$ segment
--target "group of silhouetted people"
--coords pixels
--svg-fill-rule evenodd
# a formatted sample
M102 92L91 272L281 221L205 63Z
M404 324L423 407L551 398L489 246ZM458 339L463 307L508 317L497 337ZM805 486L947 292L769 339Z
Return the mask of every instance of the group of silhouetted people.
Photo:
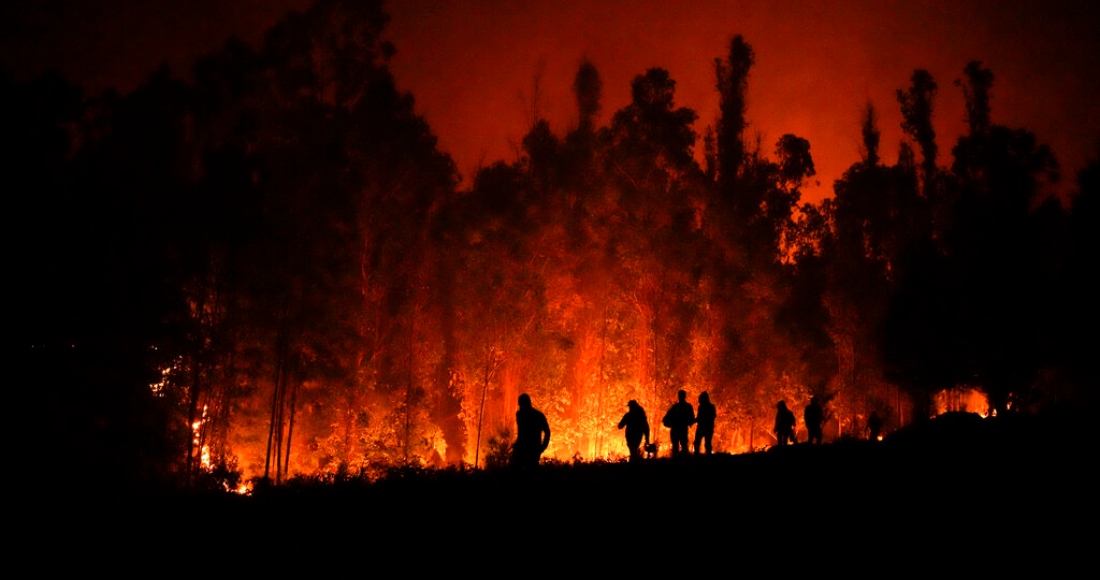
M697 455L705 447L705 453L710 454L714 451L712 442L716 417L716 409L709 399L709 395L705 392L699 395L699 404L698 415L695 414L695 410L686 399L686 393L683 389L677 392L677 402L672 405L662 420L662 424L669 429L673 456L683 455L689 453L688 442L688 431L692 425L696 425L696 429L694 441L694 451Z
M689 454L688 439L691 426L695 426L693 453L713 454L713 439L717 410L705 391L698 396L698 412L687 400L687 392L681 389L677 394L677 400L664 415L661 423L670 430L671 453L675 457ZM550 428L545 415L532 407L530 396L522 393L518 399L519 409L516 413L517 438L513 448L512 463L517 466L536 466L550 442ZM618 429L624 429L630 460L634 462L643 458L643 449L655 456L655 444L651 443L651 432L646 412L635 399L627 402L627 411L618 424ZM808 434L808 443L820 445L823 441L824 412L817 396L813 396L803 411L803 418ZM784 401L778 401L774 431L779 447L798 442L795 436L796 418ZM878 438L883 424L874 412L867 425L872 440Z
M712 454L714 427L717 413L706 392L700 394L698 414L686 398L686 392L680 389L677 402L672 405L662 420L662 424L669 428L673 456L688 454L688 433L691 426L695 425L694 453L699 454L704 448L706 454ZM628 403L628 410L618 425L619 430L625 428L626 441L631 460L635 461L642 458L642 444L643 438L647 449L651 448L650 429L645 411L637 401L631 399Z
M699 394L698 413L686 399L686 392L680 389L677 400L663 417L662 424L670 429L673 456L688 454L688 434L691 426L695 425L694 451L697 455L704 450L706 454L712 454L714 429L717 413L706 392ZM543 453L549 445L551 433L548 422L544 414L533 407L530 396L526 393L519 396L516 417L517 437L512 450L512 464L518 467L537 465ZM618 429L624 429L631 462L643 458L643 440L646 449L652 449L650 427L647 416L642 406L636 400L630 400L627 404L628 409L618 424Z
M796 443L795 431L796 421L794 414L787 407L784 401L778 401L775 421L774 432L779 446ZM812 444L820 444L824 441L822 429L824 421L824 413L817 397L813 396L803 412L803 418L808 434L808 442Z

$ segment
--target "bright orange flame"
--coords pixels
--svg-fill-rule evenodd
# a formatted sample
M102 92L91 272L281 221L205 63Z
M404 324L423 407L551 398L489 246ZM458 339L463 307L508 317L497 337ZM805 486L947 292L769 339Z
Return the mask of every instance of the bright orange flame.
M984 418L990 416L991 411L987 396L977 389L970 388L945 390L936 395L934 409L936 415L957 411L975 413Z

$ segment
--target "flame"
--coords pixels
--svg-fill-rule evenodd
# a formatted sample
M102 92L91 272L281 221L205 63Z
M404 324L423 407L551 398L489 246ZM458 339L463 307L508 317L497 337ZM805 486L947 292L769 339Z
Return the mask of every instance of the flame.
M177 357L172 363L158 370L162 379L147 386L155 397L162 397L166 396L166 390L171 382L171 377L181 370L183 363L183 357ZM151 350L158 350L154 345Z
M990 407L987 396L978 389L969 388L943 390L935 396L934 415L939 415L949 412L959 411L976 413L984 418L996 413Z
M348 432L317 421L312 408L297 411L287 476L357 473L370 477L383 474L387 466L408 465L439 467L446 465L447 443L434 416L413 413L407 426L404 413L387 409L384 403L366 402L362 422L353 422ZM542 459L561 462L621 462L629 459L624 432L616 427L625 409L620 403L633 398L643 402L651 425L651 441L658 444L658 457L668 457L670 433L659 421L674 399L662 400L629 379L606 382L602 387L595 380L586 380L574 387L581 392L576 395L557 386L553 379L542 385L524 386L520 375L518 388L541 394L532 396L536 407L547 415L552 431L551 442ZM752 414L739 401L724 400L708 389L719 409L713 444L714 453L739 454L765 450L773 444L774 400L785 399L799 418L799 441L806 439L800 411L809 398L809 390L792 376L782 375L777 380L760 382L758 407ZM267 408L262 403L271 395L258 392L252 417L239 416L231 431L228 448L239 460L244 480L264 475ZM488 457L495 452L497 461L507 461L508 448L514 439L514 401L499 401L486 409L477 469L493 464ZM829 441L863 425L868 402L852 397L829 402L825 441ZM961 409L984 411L989 407L983 394L972 390L958 393L942 393L938 399L938 412ZM466 427L465 465L473 468L477 441L478 407L464 408L460 417ZM218 460L209 444L201 446L202 469L212 469ZM476 379L454 382L468 392L466 403L478 400L470 394L480 394ZM191 427L198 448L198 434L210 418L206 406ZM705 382L684 385L691 395L697 396ZM249 493L244 485L233 492ZM491 384L489 396L501 385ZM689 445L693 445L694 432L689 434Z

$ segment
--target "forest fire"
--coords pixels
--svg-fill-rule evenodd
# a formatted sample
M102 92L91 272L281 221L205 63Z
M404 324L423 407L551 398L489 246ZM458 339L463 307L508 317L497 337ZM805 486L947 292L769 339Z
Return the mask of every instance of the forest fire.
M675 397L662 399L625 381L577 392L556 388L551 384L523 386L522 390L544 394L533 399L550 418L552 437L544 458L564 462L585 461L622 461L629 456L622 431L615 427L626 410L623 400L635 399L644 402L649 415L653 440L663 456L668 453L669 431L660 425L660 419ZM391 422L375 424L368 420L355 424L352 445L359 454L345 464L336 463L332 455L332 431L326 429L328 447L318 443L318 435L308 430L313 423L307 409L295 419L300 441L291 443L288 475L327 472L371 473L377 466L407 464L443 467L447 453L446 441L440 430L423 419L425 412L412 409L406 418L399 410L398 415L391 411ZM466 449L461 462L482 467L507 461L514 430L515 401L501 398L502 388L491 384L488 389L495 400L483 416L471 412L463 418ZM722 453L741 453L767 448L775 443L771 431L774 420L771 402L762 403L756 418L726 402L716 399L719 408L714 451ZM257 421L258 430L250 433L236 425L233 432L233 452L241 461L241 469L248 478L263 476L265 425ZM861 418L839 405L831 405L829 411L830 440L846 430L859 430ZM770 400L788 393L807 393L804 389L792 385L785 387L757 387ZM209 446L202 446L203 469L211 469ZM575 410L567 406L574 396L581 402ZM479 424L482 431L480 451L476 446ZM469 400L477 401L475 389L469 389ZM193 425L197 446L200 423ZM526 365L548 364L544 361L528 361ZM710 393L735 391L711 388ZM800 439L806 439L805 431L800 428ZM388 440L389 450L382 447Z
M199 60L187 81L164 70L128 96L89 101L62 84L8 88L13 100L65 104L44 122L63 146L43 146L33 167L48 167L34 228L57 235L59 251L35 262L25 277L62 290L80 278L84 290L27 296L45 331L100 349L74 366L112 396L107 410L132 405L161 445L139 453L166 458L164 472L190 476L218 473L282 483L298 475L375 474L394 466L484 468L504 463L515 434L517 399L525 393L548 420L551 436L544 458L563 462L622 461L629 456L620 422L631 400L645 410L657 446L667 455L670 434L660 421L683 389L692 405L705 393L717 409L713 449L722 454L750 453L775 445L777 403L794 411L796 440L806 441L810 400L819 400L825 441L879 436L935 414L961 410L992 414L1065 396L1048 384L1088 384L1090 352L1066 338L1091 328L1077 312L1094 312L1095 283L1076 266L1093 263L1091 205L1075 214L1040 193L1060 176L1051 151L1029 132L994 124L989 105L994 73L974 60L956 83L966 102L968 131L951 149L951 167L941 166L932 115L938 87L928 70L915 70L892 104L864 106L860 158L833 184L834 197L810 205L801 196L816 174L809 140L788 132L773 140L750 134L746 98L756 55L744 37L735 34L713 66L719 113L713 126L697 127L698 112L678 105L677 81L662 67L636 71L627 105L602 115L603 80L595 65L582 59L572 84L576 122L561 128L534 114L512 162L491 162L461 188L455 166L389 71L393 47L381 36L388 20L378 4L324 0L273 27L259 50L231 43ZM880 154L877 106L900 108L905 138L893 163Z

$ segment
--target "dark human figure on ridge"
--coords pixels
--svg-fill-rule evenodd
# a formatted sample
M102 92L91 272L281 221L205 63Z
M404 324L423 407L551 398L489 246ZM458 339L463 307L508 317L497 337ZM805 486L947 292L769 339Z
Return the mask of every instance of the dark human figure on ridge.
M868 432L868 436L871 441L878 441L881 435L882 425L883 424L882 420L877 413L877 411L872 411L867 421L866 429Z
M784 401L780 401L777 405L777 411L775 421L775 433L777 440L777 445L784 446L789 443L795 443L794 431L796 422L794 414L787 408Z
M548 446L550 439L550 430L547 419L543 413L533 408L529 395L525 393L519 396L518 401L519 408L516 413L517 439L513 446L512 465L519 467L532 467L538 465L541 455Z
M627 403L629 409L618 424L619 429L625 428L626 443L630 453L630 461L637 461L642 458L641 445L643 438L647 446L650 442L650 428L645 411L635 400L631 400Z
M704 392L699 395L698 403L698 411L696 419L696 427L694 441L694 453L699 455L700 451L701 443L705 445L705 451L708 456L713 453L712 441L716 416L716 407L711 403L707 392Z
M812 396L809 403L804 410L804 420L808 433L808 442L812 444L821 444L823 439L822 431L823 415L823 411L816 396Z
M673 456L685 455L689 453L688 442L688 431L691 425L695 423L694 407L686 401L686 393L683 389L677 393L678 401L672 405L662 420L662 424L670 429L670 436Z

